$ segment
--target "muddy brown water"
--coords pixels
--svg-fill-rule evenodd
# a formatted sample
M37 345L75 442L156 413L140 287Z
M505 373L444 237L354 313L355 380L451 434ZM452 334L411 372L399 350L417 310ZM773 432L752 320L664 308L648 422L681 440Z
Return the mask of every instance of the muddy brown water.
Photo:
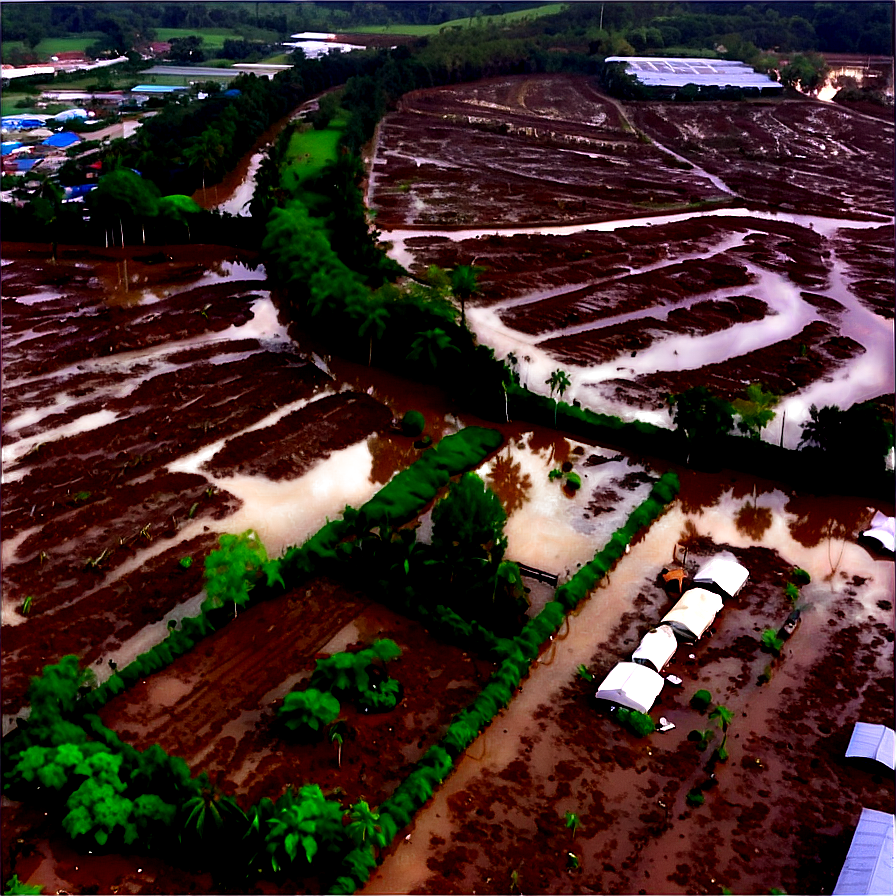
M885 809L893 803L892 782L841 759L851 721L892 721L893 562L874 558L854 542L873 510L854 500L797 495L738 475L682 473L682 498L627 555L544 654L515 701L489 728L389 855L368 888L373 892L509 892L515 875L520 890L644 892L765 892L773 885L795 892L829 892L862 804ZM10 540L4 520L3 570L21 575L15 591L3 575L4 670L24 683L56 647L102 662L134 656L165 636L166 620L194 611L201 596L201 564L186 572L177 564L185 551L208 552L218 532L257 528L273 553L312 532L347 503L360 503L418 455L410 442L383 428L361 433L344 449L319 441L316 463L281 481L205 466L231 439L273 433L278 422L328 396L361 393L398 418L411 407L423 411L434 439L477 421L452 406L439 391L320 353L310 341L291 342L252 260L193 246L161 265L138 259L141 250L79 251L51 267L39 251L23 249L19 261L4 252L3 333L5 379L4 401L4 511L14 490L23 521ZM102 490L98 480L58 482L40 509L27 494L42 448L23 465L26 452L47 442L105 447L114 419L132 418L164 376L173 375L169 409L184 417L178 448L165 449L165 468L198 478L199 510L189 518L190 499L167 521L135 507L126 516L132 538L114 557L115 568L92 570L89 595L74 589L57 608L51 588L44 614L22 615L21 600L51 566L76 578L87 573L75 560L84 536L66 538L66 527L85 516L77 493ZM664 468L512 422L500 425L506 446L481 469L509 509L509 556L564 576L590 557L640 496L643 483L620 484L630 474ZM580 663L602 673L627 654L665 603L652 581L678 543L692 542L691 563L716 547L741 552L753 576L742 600L725 609L714 634L691 651L679 650L670 669L686 680L681 692L665 689L658 708L677 728L637 742L597 711L575 673ZM36 849L15 867L50 891L213 892L213 882L141 856L81 857L28 806L4 812L4 855ZM205 718L216 739L193 744L192 760L227 775L229 750L243 737L271 762L271 743L257 740L258 707L284 693L302 674L289 667L240 708L223 701ZM705 761L685 735L705 723L686 703L695 687L706 687L738 712L729 742L732 757L716 771L719 783L698 810L687 807L685 793L706 779ZM165 729L167 707L212 701L194 687L197 677L174 672L149 679L132 706L122 705L123 729L137 739ZM252 390L241 376L230 377L214 413L186 416L209 386L193 378L207 364L233 372L265 351L291 360L267 373L275 399L252 415L230 415ZM756 647L762 628L778 624L790 609L781 591L781 572L795 563L811 571L803 623L765 686L754 683L769 661ZM361 594L354 619L336 617L309 650L330 650L369 638L391 626L405 639L420 638L409 625L368 606ZM105 360L71 330L77 315L97 313L114 304L117 325L146 336ZM36 547L25 556L18 553L60 498L66 504L56 532L76 552L67 560L48 542L49 566ZM570 498L546 473L567 460L582 474L587 487ZM488 669L465 673L457 656L440 667L463 685L456 697L472 696ZM119 424L116 452L145 457L147 436ZM781 874L770 879L751 842L760 824ZM225 283L231 302L215 321L200 290ZM245 749L229 786L263 788L263 774L252 783ZM178 323L150 319L168 299L182 308ZM409 766L424 747L402 743L394 773ZM579 813L583 825L574 836L562 824L566 810ZM433 713L421 711L408 725L439 729ZM825 675L832 659L843 672L834 687ZM566 870L570 850L581 856L582 872ZM533 585L533 603L549 599L549 588ZM206 488L218 495L206 510L200 497ZM125 490L134 469L119 461ZM15 653L6 650L12 630L19 640ZM337 425L346 434L353 426L344 414ZM66 643L67 632L87 637Z

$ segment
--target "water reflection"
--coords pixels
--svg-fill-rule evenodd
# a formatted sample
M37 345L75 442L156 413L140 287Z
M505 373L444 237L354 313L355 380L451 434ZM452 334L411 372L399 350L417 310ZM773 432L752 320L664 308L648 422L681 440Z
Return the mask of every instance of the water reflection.
M410 466L419 459L420 449L415 447L411 438L397 436L393 437L376 434L369 437L367 443L372 459L372 463L369 478L371 483L378 483L384 485L389 482L395 473Z
M522 462L513 462L511 445L508 444L507 454L496 457L492 467L485 477L490 488L499 496L508 518L530 500L529 493L532 487L532 480L528 473L522 473Z
M825 539L851 539L863 528L871 514L868 508L853 499L831 496L823 501L809 495L793 495L785 506L785 510L794 516L788 522L789 531L794 540L805 547L810 548L818 545Z
M761 541L764 534L771 526L773 519L772 512L770 508L747 502L737 512L734 520L737 528L740 532L757 542Z

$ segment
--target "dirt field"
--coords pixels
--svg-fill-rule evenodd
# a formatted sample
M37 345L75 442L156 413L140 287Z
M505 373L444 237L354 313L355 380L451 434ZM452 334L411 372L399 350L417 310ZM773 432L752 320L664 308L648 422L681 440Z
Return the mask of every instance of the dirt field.
M796 495L732 475L682 472L682 499L624 559L542 658L523 690L464 759L370 884L369 892L754 892L830 892L861 806L892 808L892 778L841 758L853 720L893 722L893 567L853 543L872 513L862 502ZM654 410L663 393L701 382L728 396L758 377L784 394L813 386L871 353L859 328L892 327L893 231L863 219L886 206L885 159L893 128L855 138L855 116L810 103L748 104L723 111L670 105L657 125L648 109L626 112L646 138L627 127L618 107L579 77L515 78L415 94L383 125L371 189L380 228L401 226L419 267L475 262L486 268L469 318L519 340L518 371L539 386L538 356L580 372L610 364L612 375L580 386L578 397ZM146 650L201 592L202 561L222 531L243 531L251 502L259 525L282 513L287 532L309 534L349 503L359 503L419 455L410 439L394 434L391 422L412 406L423 410L434 440L468 422L438 391L316 353L315 345L289 342L253 256L196 245L159 251L64 247L54 265L49 246L3 246L3 694L5 723L22 707L29 677L68 652L105 671L108 659ZM491 667L336 583L318 580L246 612L191 653L107 704L102 717L125 739L142 746L158 741L247 804L309 779L377 805L483 684ZM505 502L514 557L566 575L593 554L646 489L653 465L509 422L485 477ZM686 684L664 690L658 708L677 728L638 742L597 710L575 668L583 662L599 677L627 653L668 602L653 580L678 543L689 545L689 566L717 551L730 550L752 571L748 587L723 610L709 638L678 652L670 667ZM392 667L406 695L398 711L380 716L352 714L340 769L333 744L287 744L270 726L277 701L309 672L317 654L392 636L406 652ZM143 855L77 855L52 818L3 798L2 867L53 892L227 893L227 885ZM500 236L413 228L592 221L707 208L723 214L595 231ZM712 770L686 734L708 724L687 702L699 686L734 710L728 760ZM777 662L760 651L758 633L787 616L782 573L796 562L812 571L803 623ZM666 340L713 338L729 339L728 355L688 366L651 365ZM808 150L782 200L805 214L768 218L774 173L799 127ZM725 122L759 134L753 156L739 160ZM582 491L567 494L547 471L565 463L583 475ZM749 328L787 319L800 324L751 348ZM316 892L317 881L259 882L257 892ZM705 805L687 807L686 792L706 785ZM819 223L830 210L862 229ZM575 835L562 824L567 809L582 817ZM715 142L694 135L703 126L720 128ZM566 870L570 850L581 858L581 871Z
M892 563L864 559L852 547L832 571L815 514L812 535L795 518L789 532L768 540L787 545L788 560L775 550L754 544L765 531L751 527L752 516L771 515L761 486L758 499L740 495L734 545L704 535L725 512L711 510L718 494L688 492L692 482L683 482L683 504L661 520L611 575L573 622L568 637L542 657L521 697L472 745L456 774L412 826L410 840L390 856L364 892L477 893L545 892L662 893L765 893L775 886L792 893L831 892L862 806L891 812L894 798L892 777L883 766L843 758L854 720L893 723ZM621 728L592 698L597 684L619 659L627 659L643 635L674 603L654 580L677 546L689 548L686 564L692 572L709 556L723 552L749 567L751 579L736 599L727 601L707 634L696 645L681 644L665 671L684 679L680 687L666 684L651 715L674 722L675 729L638 740ZM779 628L792 607L782 588L794 556L827 574L802 589L802 623L777 659L762 650L759 639L764 628ZM716 724L688 704L699 688L732 711L725 762L712 762L712 751L722 740ZM697 728L717 731L704 752L687 735ZM566 811L578 814L581 826L574 832L564 824ZM580 661L596 676L587 684L575 671ZM863 511L839 501L833 517ZM686 794L700 789L706 803L691 807ZM791 539L798 535L815 547L808 552ZM575 853L581 868L572 871L568 853ZM732 484L727 476L718 478L723 491ZM851 571L852 561L861 565L862 576Z
M470 320L479 337L503 355L529 356L541 382L558 363L571 371L571 396L591 408L635 416L662 410L664 394L703 382L725 397L741 396L746 383L759 380L786 398L810 392L817 403L841 404L838 386L819 393L818 384L860 377L849 372L868 351L890 370L895 249L892 223L874 227L874 215L893 216L893 126L817 101L753 101L737 103L618 103L597 93L588 80L560 75L512 78L413 93L381 124L371 194L385 238L418 276L430 265L474 264L483 269ZM892 375L886 374L850 401L890 396ZM861 312L866 308L880 321L870 324Z

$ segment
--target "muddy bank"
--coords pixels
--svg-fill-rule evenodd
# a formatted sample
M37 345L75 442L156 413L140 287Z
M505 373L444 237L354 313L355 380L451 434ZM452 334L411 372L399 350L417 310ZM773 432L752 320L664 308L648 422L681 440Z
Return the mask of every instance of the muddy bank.
M760 350L733 357L727 361L701 366L698 380L715 394L727 400L742 397L746 384L760 382L778 395L787 396L829 375L863 352L863 347L850 338L839 336L835 327L821 321L815 321L805 327L793 337L765 346ZM612 379L592 387L601 395L610 395L626 404L657 410L665 407L665 395L681 393L695 384L695 373L690 370L657 372L625 379Z
M5 244L2 337L4 376L3 531L4 713L21 707L28 681L47 662L75 652L87 662L103 661L148 625L158 622L201 589L202 559L245 502L220 481L254 472L276 480L297 480L317 464L391 426L392 412L381 402L365 394L334 392L332 379L288 339L252 259L210 247L180 247L149 255L144 248L109 250L65 247L54 264L37 247ZM207 467L182 462L197 452L207 452ZM119 296L106 291L111 278L120 284ZM196 560L188 570L179 561L185 557Z
M760 488L759 498L742 495L735 504L765 510L788 556L737 534L733 543L705 535L728 510L728 504L703 518L672 512L621 563L591 600L602 610L583 609L581 623L545 662L562 663L567 674L537 668L520 704L505 711L469 750L482 760L465 759L436 802L417 818L410 841L396 848L364 892L470 893L545 892L669 893L766 892L772 887L803 893L831 892L862 806L891 811L893 780L887 769L843 758L854 720L890 723L893 715L892 602L882 599L892 588L892 564L863 560L851 570L855 549L826 569L820 551L811 556L778 530L779 511ZM628 658L645 632L673 603L654 580L677 546L688 546L688 569L719 552L736 558L750 569L750 580L734 600L727 600L708 633L696 645L681 644L665 670L684 679L681 688L666 684L651 715L673 721L675 729L640 740L623 730L592 698L597 682L619 660ZM813 582L801 590L802 624L777 659L762 651L759 638L765 627L779 628L792 606L782 587L796 558L813 570ZM697 689L706 689L733 713L727 741L728 761L712 762L711 752L722 740L716 724L688 703ZM716 731L704 752L687 736L693 729ZM574 671L581 659L596 678L587 684ZM711 507L718 498L694 495L688 503ZM691 807L686 794L700 790L706 803ZM579 815L578 830L566 827L565 812ZM573 870L568 853L575 853L580 868Z
M416 91L403 97L398 112L388 114L382 123L371 178L370 202L377 212L377 225L385 230L403 226L452 226L499 222L506 224L608 219L729 197L706 179L636 135L623 120L615 104L598 92L585 76L547 75L531 77L490 79L473 84Z

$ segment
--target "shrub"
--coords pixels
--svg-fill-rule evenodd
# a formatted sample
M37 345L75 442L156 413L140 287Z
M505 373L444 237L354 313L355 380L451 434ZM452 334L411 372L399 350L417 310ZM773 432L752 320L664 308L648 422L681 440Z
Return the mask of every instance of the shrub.
M695 788L689 791L686 797L688 805L696 807L704 804L705 800L705 796L700 790Z
M417 437L423 433L425 426L425 418L421 412L414 410L409 410L404 415L401 422L402 433L406 436L413 437Z
M788 582L785 586L785 594L790 601L795 604L799 599L800 595L799 588L791 582Z
M704 712L709 706L712 701L712 697L709 691L704 689L701 689L696 692L691 699L690 704L693 708L700 712Z
M777 631L773 628L768 628L763 631L761 638L761 644L763 649L776 655L778 655L783 647L784 641L777 636Z
M791 581L798 586L803 586L810 583L811 579L810 574L805 570L801 568L794 568L791 573Z
M648 715L635 710L629 709L621 706L616 713L617 718L623 726L638 737L643 737L655 732L656 726L652 718Z
M318 734L338 716L340 709L339 701L331 693L324 693L314 687L307 690L287 694L282 706L278 709L277 717L289 731L309 730Z
M357 706L367 712L384 712L393 709L399 700L401 692L401 687L398 681L392 678L388 678L377 685L372 685L357 698Z
M574 490L578 490L581 486L581 479L579 475L574 472L570 472L566 478L566 486Z

